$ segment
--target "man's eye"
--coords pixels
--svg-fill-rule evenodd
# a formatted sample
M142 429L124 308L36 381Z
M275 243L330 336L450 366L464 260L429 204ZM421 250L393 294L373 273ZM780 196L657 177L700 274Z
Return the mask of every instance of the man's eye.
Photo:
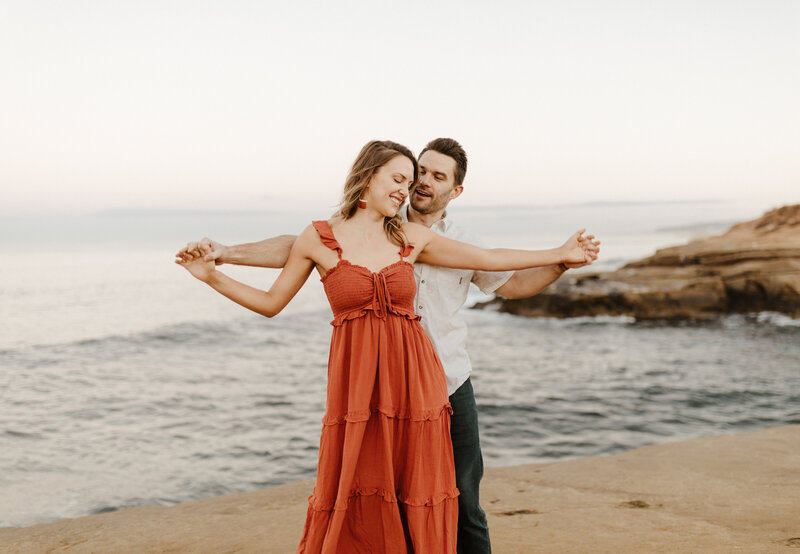
M436 180L441 181L442 179L442 177L437 175L436 177L435 175L435 178Z

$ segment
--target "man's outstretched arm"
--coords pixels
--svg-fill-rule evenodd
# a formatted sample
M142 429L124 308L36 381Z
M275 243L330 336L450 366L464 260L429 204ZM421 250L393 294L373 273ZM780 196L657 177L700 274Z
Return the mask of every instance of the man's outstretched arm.
M297 237L293 235L282 235L257 242L227 246L205 237L201 241L189 243L175 256L185 261L190 261L203 255L199 247L202 243L204 249L208 251L204 256L205 261L214 261L218 265L227 263L228 264L252 266L270 268L283 268L287 261L292 247Z
M509 299L525 298L536 295L558 279L567 269L583 267L591 262L580 264L561 264L515 271L511 278L501 286L496 289L494 293ZM600 241L595 239L594 234L580 240L589 246L592 261L596 260L599 253Z
M565 272L567 268L560 264L555 265L515 271L509 280L497 289L496 288L495 293L505 298L512 299L524 298L536 295L559 278Z
M283 268L288 260L289 254L297 236L293 235L281 235L257 242L230 246L226 248L225 252L220 258L213 258L219 263L275 268ZM213 255L213 251L208 255Z

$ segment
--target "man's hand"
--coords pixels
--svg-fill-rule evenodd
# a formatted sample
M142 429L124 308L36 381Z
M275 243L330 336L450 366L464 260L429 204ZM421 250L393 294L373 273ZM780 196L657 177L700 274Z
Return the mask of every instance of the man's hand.
M573 234L561 247L560 249L563 254L563 264L576 264L587 265L592 263L593 259L591 255L593 247L591 241L586 240L583 236L585 229L581 229Z
M599 255L600 247L599 249L600 241L593 235L591 235L584 237L582 231L578 238L578 242L583 250L586 257L583 262L566 262L562 265L568 269L575 269L589 265L595 261Z
M229 247L205 237L197 242L190 242L180 251L175 256L183 262L190 262L203 256L203 261L209 262L213 261L217 265L225 264ZM181 263L177 259L175 263Z

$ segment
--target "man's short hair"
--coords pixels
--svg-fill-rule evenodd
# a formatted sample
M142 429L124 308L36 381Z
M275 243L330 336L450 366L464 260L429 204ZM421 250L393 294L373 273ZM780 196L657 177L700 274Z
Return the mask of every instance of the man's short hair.
M420 153L419 158L428 150L432 150L444 155L448 156L454 159L455 163L454 186L462 186L466 174L467 166L467 155L463 148L456 140L449 138L438 138L429 142Z

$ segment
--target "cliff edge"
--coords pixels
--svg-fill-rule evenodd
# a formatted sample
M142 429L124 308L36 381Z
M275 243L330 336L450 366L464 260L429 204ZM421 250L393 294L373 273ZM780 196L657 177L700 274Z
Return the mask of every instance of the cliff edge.
M780 312L796 318L800 317L800 204L782 207L768 212L758 219L734 225L725 234L658 250L654 255L628 264L614 272L567 274L536 297L513 300L500 298L475 306L479 308L495 307L502 312L534 317L571 317L605 315L634 317L638 320L659 319L706 319L724 314L769 311Z

